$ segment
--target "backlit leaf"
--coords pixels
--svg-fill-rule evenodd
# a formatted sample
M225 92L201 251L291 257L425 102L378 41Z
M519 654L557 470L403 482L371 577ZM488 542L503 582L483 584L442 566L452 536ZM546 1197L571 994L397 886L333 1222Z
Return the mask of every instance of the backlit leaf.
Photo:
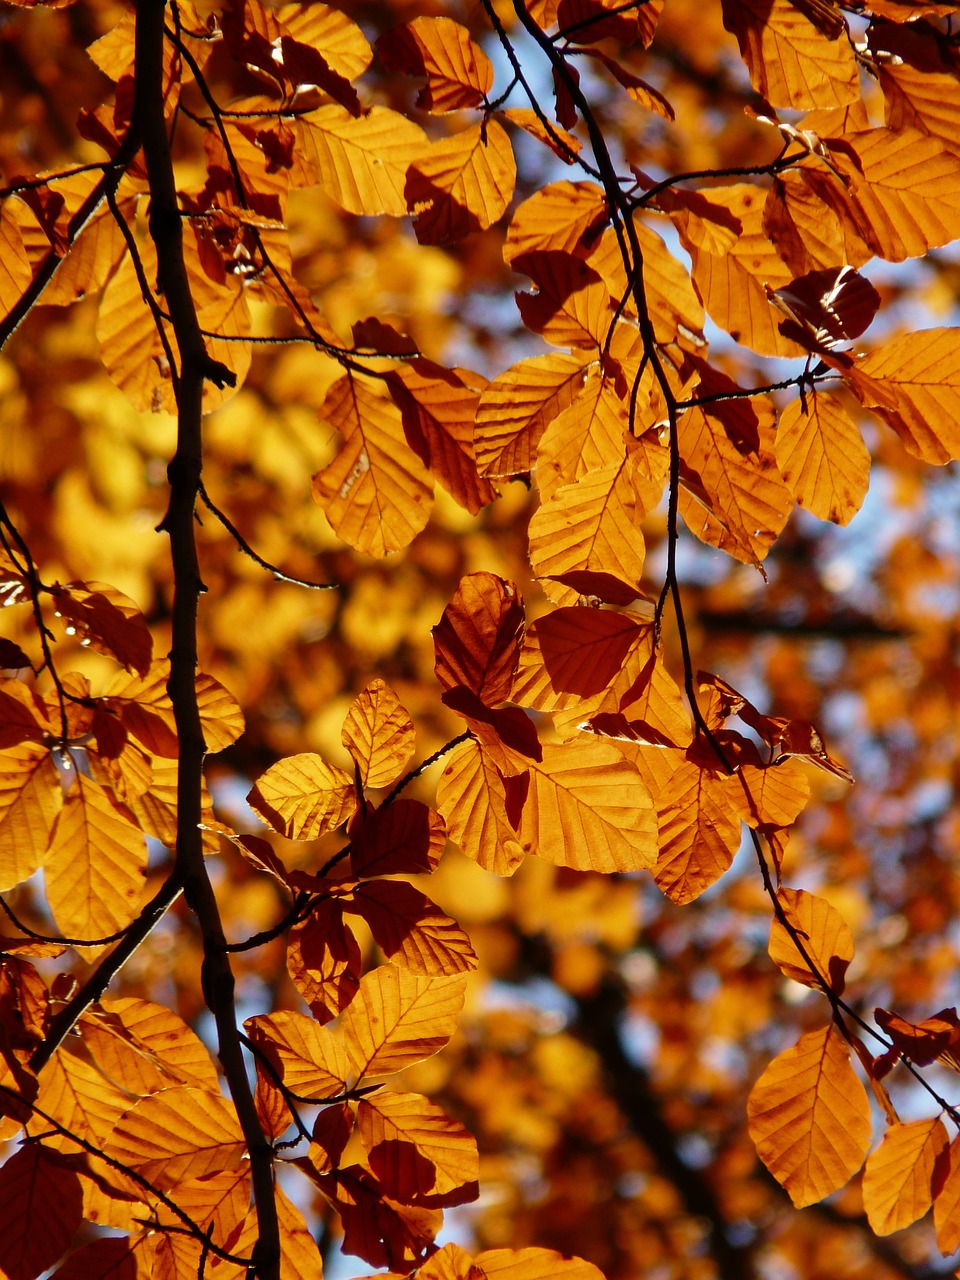
M421 128L401 115L383 106L373 106L357 119L341 105L329 104L318 108L296 122L304 160L328 195L348 212L360 215L384 214L400 218L408 212L404 192L408 167L425 153L426 139Z
M140 904L147 851L143 833L97 781L78 774L65 798L49 852L44 862L47 896L57 924L65 936L93 940L123 928L133 919Z
M516 294L518 308L526 326L556 346L587 349L603 347L613 318L613 305L606 285L598 273L580 259L556 250L534 250L518 255L512 262L513 269L532 277L536 291Z
M815 515L839 524L847 524L861 507L869 483L870 457L859 431L838 398L827 393L815 393L802 400L792 401L779 417L775 441L775 456L779 470L798 501Z
M249 1019L244 1023L251 1038L270 1059L286 1087L300 1096L327 1098L342 1093L346 1087L348 1069L342 1034L329 1027L322 1027L312 1018L299 1013L282 1011Z
M936 1228L938 1249L946 1256L954 1253L960 1245L960 1166L957 1159L960 1149L956 1138L949 1146L949 1170L941 1187L934 1187L934 1220ZM943 1159L942 1155L938 1162L938 1170Z
M285 758L262 774L248 796L248 801L275 830L291 839L312 840L342 824L356 810L357 800L352 779L340 769L328 764L318 755L308 753Z
M385 964L364 976L359 994L343 1014L341 1021L348 1055L353 1071L360 1077L391 1073L431 1056L445 1045L456 1029L463 1002L466 976L423 977Z
M845 973L854 955L853 937L843 917L828 901L814 894L784 887L779 890L778 897L788 923L796 933L819 974L839 996L843 991ZM800 952L794 939L779 918L772 920L769 948L771 957L785 975L806 986L818 988L820 984Z
M413 973L429 976L463 972L476 968L477 960L469 939L455 921L437 908L429 898L411 885L401 881L371 880L358 886L349 909L358 911L366 921L376 942L386 957Z
M453 598L432 632L436 657L435 671L439 682L444 689L462 686L472 691L489 707L508 699L520 651L523 622L523 604L515 585L490 573L482 572L469 575L462 579Z
M476 1256L475 1262L485 1275L493 1280L601 1280L601 1273L595 1265L580 1258L569 1257L550 1249L529 1247L518 1249L498 1249L485 1251Z
M446 17L420 17L388 31L377 40L376 50L387 70L427 77L427 86L418 94L417 105L425 110L437 113L479 107L493 84L493 68L488 58L463 26Z
M122 1116L106 1143L106 1153L137 1171L161 1189L175 1186L182 1181L226 1170L239 1169L245 1160L246 1146L233 1106L218 1092L178 1086L143 1098Z
M287 942L287 967L295 986L319 1022L325 1023L340 1013L358 992L362 964L360 948L353 934L343 921L343 906L338 898L319 902L305 921L291 928Z
M470 741L459 748L447 761L437 787L437 806L445 821L449 836L467 856L473 858L482 867L498 875L510 875L523 860L525 851L519 837L520 809L527 795L528 775L505 778L476 742Z
M395 782L412 755L415 745L415 729L410 716L393 691L383 680L377 678L366 686L353 704L344 722L341 738L356 763L365 786L376 788L388 786Z
M881 1237L900 1230L921 1218L932 1205L934 1174L946 1156L948 1145L946 1129L939 1116L932 1119L892 1125L885 1133L882 1143L867 1159L862 1183L864 1208L872 1229Z
M634 871L653 867L657 854L656 813L646 785L634 766L612 745L600 741L580 740L560 746L544 746L542 763L530 761L530 793L521 817L520 836L524 850L557 865L587 871Z
M400 799L390 805L358 815L350 825L351 864L355 876L430 873L437 867L444 845L444 828L441 818L421 801Z
M864 405L877 411L898 434L908 452L928 462L939 464L960 456L960 329L939 328L902 335L884 344L853 364L841 366L853 390Z
M77 1173L67 1161L37 1145L27 1145L14 1152L0 1169L0 1273L8 1280L32 1280L50 1267L66 1249L82 1219L82 1193Z
M496 477L527 473L534 468L538 443L549 423L577 397L588 374L582 358L555 353L522 361L489 383L481 395L477 412L475 449L481 474Z
M408 207L414 215L414 228L421 244L446 244L491 226L504 214L514 191L516 169L511 142L503 127L493 118L434 143L425 154L413 160L406 181L405 194Z
M367 382L348 374L338 379L328 393L320 413L320 418L338 431L344 440L340 452L332 463L313 477L313 493L337 535L358 551L381 557L405 547L426 524L434 501L425 470L404 439L401 414L393 403Z
M817 27L799 7L786 0L722 0L724 26L735 34L755 89L773 105L797 109L839 107L860 98L859 74L855 56L845 29L830 37Z
M29 878L46 858L52 831L63 802L57 770L49 750L34 743L24 743L19 746L0 752L0 890L7 890Z
M831 1026L804 1034L796 1045L777 1056L751 1090L747 1108L749 1129L762 1162L787 1191L796 1208L815 1203L843 1186L860 1167L870 1146L872 1128L867 1094L849 1063L849 1051L836 1029Z
M447 1116L442 1109L417 1094L381 1091L360 1101L357 1114L358 1127L373 1171L390 1197L403 1203L430 1206L450 1206L476 1199L479 1164L475 1140L460 1123Z

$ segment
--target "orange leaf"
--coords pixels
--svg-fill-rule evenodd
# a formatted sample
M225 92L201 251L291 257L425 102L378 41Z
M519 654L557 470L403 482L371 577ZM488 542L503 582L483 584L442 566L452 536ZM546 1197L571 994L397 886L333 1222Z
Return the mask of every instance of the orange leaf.
M836 396L820 392L807 395L806 408L802 400L791 402L779 417L775 441L775 456L780 472L799 503L820 518L846 525L861 507L869 484L870 457L859 430Z
M949 1146L949 1168L942 1185L938 1188L934 1182L934 1218L938 1248L945 1256L955 1253L960 1245L960 1146L957 1138ZM938 1173L945 1162L942 1157L938 1164Z
M416 974L435 976L469 971L477 968L477 959L468 937L452 918L441 912L429 898L411 885L402 881L373 880L357 885L352 903L344 903L346 910L358 912L366 921L377 944L387 958Z
M15 1151L0 1168L0 1272L6 1280L32 1280L52 1266L66 1249L82 1220L83 1210L81 1186L72 1161L38 1145L28 1145Z
M138 1172L161 1189L173 1187L181 1182L221 1171L241 1168L246 1159L246 1144L232 1105L218 1092L181 1086L176 1086L141 1099L121 1117L105 1144L105 1152Z
M520 1249L498 1249L485 1251L476 1256L475 1263L487 1280L602 1280L602 1274L595 1265L577 1257L568 1257L549 1249L532 1247Z
M297 1013L283 1011L247 1019L244 1024L252 1040L270 1059L286 1087L299 1096L323 1098L336 1096L346 1089L348 1069L342 1033L334 1027L320 1026L313 1018Z
M225 749L240 737L244 729L244 718L242 710L233 695L215 678L200 671L196 678L196 691L199 711L207 752L214 753Z
M219 1076L208 1051L198 1036L173 1011L152 1002L131 997L105 999L85 1014L80 1026L84 1044L102 1072L114 1083L131 1094L153 1093L177 1084L213 1090L219 1089Z
M342 12L316 0L307 3L287 3L271 11L281 27L299 41L322 51L323 56L332 69L348 80L356 79L368 68L372 60L371 48L360 27Z
M33 742L0 752L0 891L5 891L28 879L43 862L49 849L51 833L63 802L59 777L50 751Z
M381 558L406 546L426 524L434 501L426 471L405 441L400 413L393 402L367 382L349 373L332 384L320 412L320 418L335 428L344 439L336 460L313 477L313 493L337 535L356 550Z
M512 197L516 180L516 167L511 143L505 130L494 118L430 145L428 152L410 165L405 188L407 204L414 217L414 227L419 243L437 245L458 240L475 231L488 228L504 214Z
M647 787L637 770L612 744L587 738L556 746L544 745L542 763L530 761L530 793L521 815L520 836L524 850L556 865L597 872L634 871L653 867L657 854L656 813Z
M850 1065L847 1047L834 1026L808 1033L771 1063L753 1087L747 1105L749 1131L762 1162L787 1191L797 1208L813 1204L842 1187L861 1165L869 1148L872 1134L869 1101L860 1081Z
M446 17L419 17L385 33L376 41L376 48L386 70L427 77L427 85L417 96L417 107L436 114L480 106L493 85L493 68L488 58L463 26Z
M91 1061L62 1046L40 1074L40 1090L36 1101L43 1110L65 1128L101 1148L121 1116L130 1104L130 1097L105 1077ZM47 1139L48 1145L69 1150L73 1149L68 1139L57 1136Z
M356 810L357 800L351 777L343 771L326 763L320 755L306 753L285 758L263 773L248 795L248 802L276 831L290 839L311 840L340 826Z
M410 716L393 691L382 679L377 678L369 683L356 699L346 717L340 737L356 763L365 786L375 788L386 787L395 782L412 755L415 747L415 729Z
M849 928L838 911L826 900L808 892L784 887L777 894L787 920L799 937L807 954L831 989L839 995L844 989L845 971L854 957L854 942ZM776 916L771 924L769 951L771 957L786 976L803 985L817 989L820 985L784 924Z
M408 212L404 192L409 165L424 154L428 143L423 131L401 114L379 105L368 108L357 119L343 106L328 103L297 119L294 124L302 148L301 153L307 169L335 202L350 213L371 216L382 214L400 218Z
M504 261L511 265L519 255L536 250L560 251L572 255L590 247L609 220L603 189L595 183L586 181L561 181L546 185L522 202L514 211L503 248Z
M153 663L146 677L133 677L118 673L107 686L105 701L107 708L118 712L125 729L153 755L174 758L178 755L178 742L174 715L167 689L169 677L169 661L162 660Z
M482 474L497 477L529 473L534 467L538 443L550 422L578 396L588 373L582 357L553 353L519 362L488 384L482 393L477 411L475 445L478 465Z
M960 457L960 329L936 328L898 336L855 362L837 362L837 369L844 374L861 403L879 413L897 433L909 453L929 463L940 464Z
M525 852L518 836L519 810L526 796L527 774L505 778L476 741L470 741L456 751L447 762L437 787L437 806L446 823L448 835L465 854L487 870L502 876L511 875L523 860Z
M456 373L426 360L419 359L404 364L388 376L388 387L401 412L407 442L423 463L458 503L474 515L494 498L495 492L490 483L478 475L474 446L474 427L479 391L466 386Z
M934 1181L947 1160L948 1137L942 1119L936 1118L892 1125L888 1128L881 1144L867 1159L862 1183L863 1203L871 1228L879 1235L884 1236L907 1227L921 1218L932 1205Z
M513 270L529 275L537 288L537 293L517 293L516 299L524 324L554 345L585 349L602 348L613 320L613 303L606 285L598 273L580 258L555 250L534 250L517 255L512 262Z
M557 608L531 624L524 639L523 655L513 696L516 701L548 711L567 704L570 699L588 698L605 689L622 669L627 655L634 646L649 634L650 623L636 615L582 606ZM522 673L541 666L548 683L536 694Z
M466 983L466 976L421 977L385 964L362 978L360 993L340 1017L351 1067L358 1077L387 1074L430 1057L445 1045L456 1029L463 1002Z
M143 890L147 853L144 836L129 811L111 799L110 793L95 780L78 774L64 801L50 848L44 862L47 897L59 929L68 937L91 939L114 933L129 924L137 912Z
M796 109L840 107L860 98L860 83L857 63L845 25L840 21L841 30L827 35L789 0L722 0L724 26L736 35L754 87L771 105Z
M389 1197L402 1203L429 1207L452 1206L476 1199L478 1191L479 1162L475 1140L460 1123L447 1116L443 1110L418 1094L381 1091L360 1101L357 1114L359 1132L369 1155L370 1166Z
M95 329L104 366L113 381L125 394L135 409L141 412L176 411L170 368L151 313L144 300L131 255L124 253L101 294ZM139 247L144 260L143 268L149 278L156 276L155 256L143 242Z
M554 153L566 163L572 164L582 148L582 142L573 135L560 127L551 125L549 129L531 108L506 108L500 113L502 117L551 148Z
M13 210L5 200L0 212L0 315L7 315L20 298L31 281L33 273L24 245L22 234Z
M785 761L762 767L743 762L738 769L741 786L739 797L735 788L731 788L728 799L744 822L753 827L784 827L792 825L809 800L811 792L805 772L799 765Z
M452 600L445 609L439 623L432 629L436 658L435 670L438 681L446 691L461 685L472 691L489 707L508 699L520 652L523 622L523 604L515 585L487 571L468 575L462 579Z

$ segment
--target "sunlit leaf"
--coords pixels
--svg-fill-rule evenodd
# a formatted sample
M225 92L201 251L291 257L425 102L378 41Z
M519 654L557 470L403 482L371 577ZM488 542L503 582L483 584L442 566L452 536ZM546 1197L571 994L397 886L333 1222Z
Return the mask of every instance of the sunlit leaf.
M870 457L859 431L838 398L826 392L807 396L806 408L801 400L791 402L780 416L776 432L775 455L779 470L799 502L816 516L846 525L862 505L869 481Z
M46 857L52 831L63 802L57 770L49 750L33 743L24 743L19 746L0 752L0 890L9 889L29 878Z
M427 139L419 127L398 113L381 106L370 107L362 117L355 118L343 106L331 104L320 107L296 122L305 162L327 194L348 212L365 215L385 214L399 218L407 213L407 204L404 192L409 165L424 154Z
M0 1169L0 1271L7 1280L31 1280L48 1269L64 1252L82 1219L82 1193L76 1170L69 1160L47 1151L41 1145L27 1145L14 1152Z
M488 58L463 26L446 17L419 17L401 26L393 28L377 39L377 51L387 70L427 77L427 86L418 94L417 105L425 110L440 113L479 106L493 85L493 68Z
M505 130L494 118L431 144L426 154L413 159L405 186L406 203L414 217L414 228L421 244L446 244L491 226L503 215L513 194L516 177L516 167L511 143Z
M311 840L341 825L356 809L357 799L352 780L348 774L326 762L318 755L308 753L285 758L262 774L248 796L248 801L273 828L290 839Z
M359 994L342 1016L342 1028L351 1066L358 1076L388 1074L431 1056L446 1044L456 1028L463 1002L466 980L465 976L422 977L385 964L364 976Z
M797 109L841 106L860 98L860 83L856 59L845 29L826 35L799 7L786 0L722 0L724 25L736 35L754 87L772 105Z
M476 1199L479 1164L475 1140L460 1123L447 1116L442 1109L417 1094L381 1091L360 1102L357 1115L359 1131L368 1153L371 1167L390 1197L403 1203L430 1206L448 1206Z
M818 974L839 995L844 989L844 975L854 955L853 937L843 917L828 901L814 894L784 887L778 892L778 899L783 910L787 926L776 915L771 925L769 949L771 957L785 975L806 986L819 988ZM813 974L790 931L794 931L816 970Z
M880 1145L867 1159L863 1179L863 1203L871 1228L880 1236L888 1235L915 1222L927 1212L933 1200L933 1182L939 1164L947 1157L948 1140L945 1127L939 1116L931 1119L893 1125L888 1128Z
M868 1096L849 1062L848 1048L835 1028L831 1026L804 1034L797 1044L779 1055L764 1072L751 1091L747 1108L750 1133L767 1168L786 1190L797 1208L815 1203L843 1186L860 1167L871 1143L872 1129Z
M313 493L338 536L356 549L380 558L407 545L428 521L433 499L426 472L404 438L401 416L395 405L367 382L348 374L338 380L329 391L319 415L341 434L344 444L333 462L313 477Z
M122 1116L104 1147L107 1154L133 1168L160 1188L172 1187L183 1181L212 1173L240 1168L246 1156L246 1145L233 1107L218 1092L178 1086L143 1098Z
M461 580L456 593L433 631L437 679L445 690L461 685L477 694L484 703L491 706L508 698L519 655L523 622L523 604L515 585L490 573L483 572L469 575Z
M437 787L437 806L446 823L448 834L464 853L478 862L480 866L499 875L510 875L523 860L526 852L519 836L520 810L527 796L528 775L505 778L476 742L471 741L460 747L447 761Z
M366 686L352 706L344 722L341 737L356 763L365 786L376 788L388 786L395 782L412 755L415 745L415 729L410 716L393 691L384 681L378 678Z
M269 1058L286 1087L300 1096L324 1098L342 1093L346 1087L348 1069L342 1036L331 1028L320 1026L313 1018L291 1012L279 1012L248 1019L245 1025L252 1039Z
M538 443L549 423L576 398L582 388L587 371L582 358L555 353L522 361L492 381L482 392L477 412L475 449L481 474L491 476L508 476L530 472L535 464Z
M412 886L401 881L373 880L358 886L349 909L358 911L366 921L377 944L387 958L416 974L435 976L472 970L477 967L477 959L468 937L453 919L438 909L430 899Z

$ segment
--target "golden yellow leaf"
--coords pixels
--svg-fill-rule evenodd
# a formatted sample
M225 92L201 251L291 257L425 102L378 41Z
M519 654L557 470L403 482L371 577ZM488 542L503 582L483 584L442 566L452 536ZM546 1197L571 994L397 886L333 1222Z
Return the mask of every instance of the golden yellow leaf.
M580 140L557 125L553 125L548 129L538 115L530 108L511 107L503 110L501 116L533 137L550 147L553 152L566 163L573 163L583 144Z
M398 113L381 106L373 106L357 119L341 105L327 104L296 120L294 126L302 146L303 161L329 196L351 214L374 216L378 214L401 217L407 214L407 203L404 193L408 167L425 153L427 143L426 136L418 126Z
M350 1065L358 1077L388 1074L432 1056L444 1046L456 1030L466 987L466 975L424 977L384 964L363 977L359 994L340 1017Z
M412 755L415 747L415 731L412 719L391 688L382 679L378 678L369 683L353 703L344 722L341 738L356 763L365 786L376 788L389 786L395 782Z
M44 866L47 897L58 927L65 936L92 940L113 933L126 926L136 915L142 895L147 854L145 839L128 809L112 800L106 789L93 779L77 774L64 803Z
M96 327L102 361L111 378L139 412L176 411L171 372L151 312L144 300L131 255L126 252L120 259L100 298ZM150 279L151 267L155 279L156 263L152 262L149 247L140 245L144 255L144 269ZM177 349L169 325L165 325L172 348Z
M130 1097L104 1076L94 1064L62 1045L40 1073L40 1089L37 1099L38 1106L66 1129L101 1147L130 1103ZM54 1135L44 1140L58 1149L75 1150L75 1146L65 1137Z
M357 1113L358 1128L369 1158L371 1168L382 1184L387 1195L406 1204L448 1206L476 1199L479 1164L476 1141L459 1122L450 1118L441 1108L415 1093L380 1091L360 1101Z
M6 315L19 300L32 278L33 273L24 245L23 238L17 218L8 201L4 201L0 213L0 315Z
M347 373L330 388L319 416L337 430L344 440L336 459L313 478L313 493L336 534L356 550L381 558L406 546L426 524L434 501L428 475L404 437L401 415L395 404L371 384Z
M828 36L789 0L722 0L724 26L736 35L754 87L773 106L797 109L839 107L860 98L859 70L851 43L841 19L839 33Z
M854 941L850 930L840 913L826 900L806 891L782 887L777 895L787 920L799 937L807 954L831 989L838 994L843 992L845 971L854 957ZM788 930L778 918L774 917L771 926L769 949L770 956L786 976L805 986L819 988L820 984L804 959Z
M634 766L610 743L581 737L560 746L544 745L542 762L530 761L530 792L521 817L520 838L525 851L554 864L584 871L623 872L653 867L658 850L656 813L646 785Z
M524 324L556 346L588 350L603 348L613 321L614 304L606 284L598 272L581 259L556 250L534 250L517 256L512 263L513 270L529 275L533 281L536 292L518 292L515 297Z
M887 1130L881 1144L867 1159L862 1186L864 1209L871 1227L879 1236L889 1235L919 1220L932 1205L934 1175L947 1152L948 1140L945 1127L939 1116L931 1119L891 1125Z
M480 474L496 477L528 473L534 468L539 441L550 422L577 398L589 372L583 357L553 353L519 362L492 381L482 392L477 412L475 448Z
M342 824L357 808L357 798L352 778L343 771L329 764L318 754L306 753L282 759L262 774L247 797L253 808L281 834L291 839L312 840Z
M414 217L414 227L419 241L424 244L445 244L492 225L503 215L513 194L516 177L516 166L509 137L501 125L491 118L432 144L427 152L412 161L405 188L407 205Z
M132 1094L153 1093L177 1084L214 1090L219 1088L218 1072L204 1044L178 1015L161 1005L134 997L106 998L84 1015L80 1027L84 1044L103 1073L115 1084Z
M242 710L233 695L215 678L201 671L196 678L196 693L207 752L214 753L225 749L240 737L244 729L244 718Z
M605 377L598 365L592 365L575 399L550 422L540 440L537 451L537 477L542 491L547 498L554 494L559 484L572 483L588 472L604 467L624 454L624 435L629 427L629 406L618 393L611 380Z
M5 891L28 879L44 861L49 847L51 834L63 801L59 777L50 751L37 743L25 742L0 753L0 891Z
M788 1193L796 1208L814 1204L842 1187L860 1167L868 1151L872 1135L869 1101L862 1084L850 1065L847 1046L833 1025L804 1034L796 1045L780 1054L767 1068L752 1089L747 1106L749 1130L762 1162Z
M104 1148L106 1154L135 1170L162 1190L185 1181L224 1171L241 1169L246 1161L246 1144L233 1106L219 1092L182 1086L176 1086L141 1099L122 1116L107 1139Z
M908 452L926 462L940 464L960 457L960 328L937 328L902 335L884 344L856 362L839 365L856 395L866 407L876 410L898 434Z
M446 824L448 836L466 854L487 870L502 876L511 875L526 855L518 837L519 813L514 813L512 822L508 805L508 787L511 797L517 794L517 778L505 779L477 742L470 740L449 757L437 786L437 807Z
M274 1014L258 1016L247 1020L244 1025L255 1044L266 1053L278 1071L285 1086L299 1096L324 1098L338 1095L346 1089L348 1069L343 1037L338 1028L319 1025L315 1019L298 1013L282 1011Z
M861 507L869 484L870 457L859 430L837 397L825 392L808 393L805 406L801 399L791 402L780 416L775 437L775 456L780 472L799 503L820 518L846 525Z

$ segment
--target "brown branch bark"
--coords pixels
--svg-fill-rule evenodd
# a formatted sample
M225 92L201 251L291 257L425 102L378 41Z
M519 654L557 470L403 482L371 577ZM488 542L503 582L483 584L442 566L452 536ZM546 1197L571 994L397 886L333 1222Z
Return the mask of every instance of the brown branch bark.
M164 109L163 86L164 0L141 0L136 11L134 118L140 130L151 195L150 232L157 250L159 288L166 302L179 352L177 449L168 469L171 499L161 527L169 535L174 576L170 692L179 738L176 864L186 901L197 917L203 938L202 991L216 1023L219 1056L249 1152L258 1229L252 1273L264 1280L279 1280L280 1242L273 1178L273 1152L258 1120L236 1022L233 977L217 900L205 866L201 831L202 771L205 747L196 691L198 601L203 591L195 535L195 508L202 478L202 396L205 379L225 385L233 375L208 356L200 329L184 258L181 220Z

